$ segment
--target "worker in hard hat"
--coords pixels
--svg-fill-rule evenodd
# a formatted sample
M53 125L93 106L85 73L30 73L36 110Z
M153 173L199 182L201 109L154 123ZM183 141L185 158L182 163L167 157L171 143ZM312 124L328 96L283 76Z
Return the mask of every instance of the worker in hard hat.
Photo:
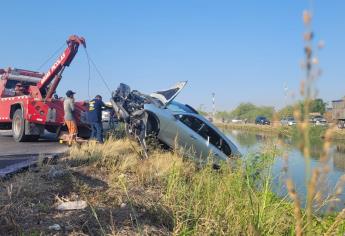
M102 110L106 109L107 108L111 108L102 101L102 97L100 95L96 95L94 99L92 99L89 103L88 115L87 115L89 123L90 123L92 131L91 135L91 139L96 139L99 143L103 143L103 135L102 116Z
M75 117L74 115L75 107L74 96L75 92L68 90L66 93L66 97L64 101L64 117L65 123L68 129L69 134L68 137L68 144L71 145L73 141L75 141L77 136L78 130Z

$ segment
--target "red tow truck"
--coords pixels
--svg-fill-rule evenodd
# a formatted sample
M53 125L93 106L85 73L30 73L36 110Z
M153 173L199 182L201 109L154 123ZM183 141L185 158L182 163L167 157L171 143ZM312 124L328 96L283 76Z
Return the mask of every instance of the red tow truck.
M80 45L86 47L85 39L72 34L67 41L67 47L57 60L51 67L47 73L43 73L27 70L10 68L4 69L0 69L0 129L4 130L8 129L12 129L13 137L16 142L29 141L33 141L38 139L43 134L45 130L58 134L65 129L64 124L64 118L63 99L59 98L55 95L56 89L62 77L63 70L70 65L76 54ZM76 102L76 108L75 115L79 131L79 136L88 138L90 131L86 121L86 116L87 104L84 102Z

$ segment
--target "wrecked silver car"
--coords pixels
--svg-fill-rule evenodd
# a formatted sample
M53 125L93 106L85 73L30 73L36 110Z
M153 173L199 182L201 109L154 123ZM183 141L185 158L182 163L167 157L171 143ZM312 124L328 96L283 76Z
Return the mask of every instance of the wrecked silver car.
M169 89L153 93L149 95L143 94L136 90L131 91L129 86L121 83L117 90L113 93L111 101L118 119L125 122L127 134L138 139L144 148L146 148L145 138L153 134L157 139L171 148L181 150L184 155L193 158L199 162L204 163L212 157L215 163L221 160L228 160L229 158L240 154L236 146L216 127L190 106L179 103L173 100L185 86L187 82L180 82L173 87Z

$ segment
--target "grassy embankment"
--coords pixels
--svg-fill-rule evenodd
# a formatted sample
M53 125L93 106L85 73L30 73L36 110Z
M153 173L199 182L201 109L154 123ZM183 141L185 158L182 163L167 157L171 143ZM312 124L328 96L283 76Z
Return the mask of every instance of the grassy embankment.
M287 198L279 198L272 192L270 163L278 151L271 146L264 149L258 158L249 154L247 163L240 159L236 164L237 168L231 168L228 164L224 164L218 172L209 166L199 169L191 162L182 158L175 152L151 151L148 159L142 160L137 145L127 140L110 139L103 145L91 143L78 147L72 147L68 156L55 163L41 164L38 168L29 170L1 183L0 202L0 231L2 235L16 234L35 235L55 233L49 226L58 223L61 227L60 234L79 235L147 235L272 235L295 235L296 226L301 226L303 232L315 235L326 233L330 235L343 235L345 231L345 210L336 217L335 213L323 216L313 213L311 219L312 228L307 226L307 213ZM85 200L89 203L87 209L59 213L55 208L60 201ZM62 175L52 177L51 172L58 170L63 171ZM290 196L296 195L294 188L290 185Z
M288 136L292 137L298 135L299 131L297 126L290 126L272 125L268 126L268 125L243 124L222 123L218 123L216 124L219 128L228 129L239 130L251 132L261 132L268 133L276 135L284 136ZM309 134L311 138L324 138L327 130L329 129L329 127L317 126L311 126L310 129L310 134ZM332 140L335 141L341 141L345 140L345 130L341 130L336 128L334 128L332 132Z

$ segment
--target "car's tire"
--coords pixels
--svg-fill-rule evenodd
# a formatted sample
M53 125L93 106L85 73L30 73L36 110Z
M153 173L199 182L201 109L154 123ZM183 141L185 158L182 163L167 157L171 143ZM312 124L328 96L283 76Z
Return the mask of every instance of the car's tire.
M154 115L150 113L148 113L148 117L147 121L146 132L148 135L152 135L157 136L159 132L159 122L155 115Z
M162 143L158 138L159 130L159 121L157 117L153 114L149 112L147 112L148 118L147 117L146 132L146 141L148 145L149 146L154 149L155 148L159 147L161 148L163 144Z
M28 140L28 136L26 135L25 134L25 121L23 115L23 113L21 109L17 109L14 113L12 120L12 129L13 137L16 142L23 142Z

